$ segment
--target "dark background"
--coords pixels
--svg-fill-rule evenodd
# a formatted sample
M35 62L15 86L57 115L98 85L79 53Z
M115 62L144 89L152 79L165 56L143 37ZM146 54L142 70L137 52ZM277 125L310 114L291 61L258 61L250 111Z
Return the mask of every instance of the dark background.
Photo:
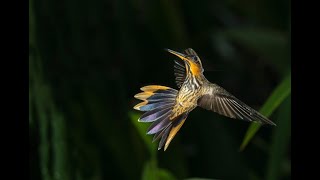
M140 114L132 108L138 102L133 97L143 85L157 84L176 88L173 72L174 56L166 52L163 48L169 48L180 52L189 47L193 48L201 58L207 79L223 87L250 106L259 110L272 92L290 72L290 35L291 31L290 18L290 0L248 0L244 1L226 0L195 0L153 0L117 0L113 1L101 0L29 0L29 83L30 177L35 180L40 179L46 180L57 179L67 180L72 179L82 180L119 179L182 179L194 177L221 179L291 179L290 131L275 131L282 126L273 127L267 126L260 129L244 151L238 151L250 123L244 121L229 119L199 108L192 112L166 152L149 149L146 143L151 141L147 135L141 133L147 125L135 122ZM282 119L290 119L291 106L290 95L280 105L269 118L277 124ZM289 137L281 143L281 148L277 148L276 137ZM290 128L290 123L286 123L284 128Z

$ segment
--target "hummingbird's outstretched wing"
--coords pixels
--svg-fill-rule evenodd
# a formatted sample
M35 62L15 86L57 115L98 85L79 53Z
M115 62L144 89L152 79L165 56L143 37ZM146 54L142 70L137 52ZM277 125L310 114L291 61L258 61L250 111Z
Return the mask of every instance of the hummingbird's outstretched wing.
M180 60L174 60L175 64L174 67L174 74L176 78L175 79L176 83L178 87L178 88L182 88L181 87L185 80L186 76L186 68L184 62L180 62L183 60L178 59Z
M177 86L179 87L177 88L181 88L181 87L185 80L186 76L186 71L185 62L182 61L184 60L179 59L178 60L174 60L175 63L174 68L174 74L176 78L175 78ZM185 50L185 54L188 55L193 56L197 56L197 53L191 48L189 48Z
M185 53L188 55L198 56L196 52L191 48L187 48L186 50L185 48Z
M248 121L256 121L263 124L266 124L277 125L261 114L242 102L235 97L231 94L221 87L215 84L209 84L209 85L205 87L205 90L203 94L199 99L198 102L198 106L199 106L205 109L213 111L221 115L236 119L240 119Z

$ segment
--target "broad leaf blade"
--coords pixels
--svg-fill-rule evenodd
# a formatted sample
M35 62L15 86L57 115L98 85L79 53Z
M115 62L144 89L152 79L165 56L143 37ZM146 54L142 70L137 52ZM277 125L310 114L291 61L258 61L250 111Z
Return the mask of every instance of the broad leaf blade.
M288 96L291 92L291 74L290 72L283 81L278 86L267 100L261 109L260 112L261 113L267 117L269 117L273 112ZM252 123L248 129L241 145L240 148L241 151L244 150L244 149L256 133L259 129L261 126L260 124Z
M157 174L159 178L159 180L176 180L176 179L168 170L162 169L159 168Z
M176 180L176 178L167 170L158 168L155 160L153 159L154 160L147 161L144 167L143 173L142 176L142 180Z
M204 178L200 178L194 177L196 178L188 178L183 180L220 180L218 179L214 179Z
M274 129L273 138L271 148L270 159L269 157L267 176L266 180L275 180L280 178L281 170L281 163L283 162L285 153L287 149L290 140L290 136L291 130L290 131L291 123L291 113L290 115L291 109L291 96L289 96L282 104L280 108L279 109L281 113L279 113L278 118L278 128Z
M155 143L152 143L152 136L146 134L147 130L147 128L151 125L148 123L144 123L138 122L138 120L141 115L139 113L133 112L129 112L129 116L130 118L132 123L133 123L141 138L144 142L148 149L151 155L155 155L157 148Z

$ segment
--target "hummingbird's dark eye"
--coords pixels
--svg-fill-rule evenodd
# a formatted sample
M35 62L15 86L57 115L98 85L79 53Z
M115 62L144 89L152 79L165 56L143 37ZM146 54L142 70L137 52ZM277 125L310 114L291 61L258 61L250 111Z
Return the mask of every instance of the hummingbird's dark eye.
M194 61L198 61L198 57L196 56L193 57Z

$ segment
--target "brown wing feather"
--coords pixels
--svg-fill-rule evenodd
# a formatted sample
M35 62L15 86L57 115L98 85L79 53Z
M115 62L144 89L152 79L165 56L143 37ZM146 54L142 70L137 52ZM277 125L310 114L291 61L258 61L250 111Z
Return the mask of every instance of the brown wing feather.
M178 87L179 88L180 88L185 80L186 74L185 66L184 62L179 62L183 60L175 60L174 63L175 61L174 70L174 74L176 78L175 81L176 79L176 83Z
M206 86L202 97L199 98L198 102L198 106L199 106L205 109L213 111L221 115L236 119L240 119L248 121L255 121L259 122L263 124L268 124L274 125L276 124L258 112L242 102L225 90L219 86L214 84L209 84L211 85Z
M198 56L196 52L191 48L187 48L185 51L185 52L187 55L191 55Z
M178 60L173 61L175 62L174 69L174 74L176 78L175 78L177 86L179 87L177 88L181 88L181 87L185 80L186 76L186 70L185 63L181 60L180 59ZM188 55L192 55L197 56L197 53L191 48L189 48L185 50L185 53Z

